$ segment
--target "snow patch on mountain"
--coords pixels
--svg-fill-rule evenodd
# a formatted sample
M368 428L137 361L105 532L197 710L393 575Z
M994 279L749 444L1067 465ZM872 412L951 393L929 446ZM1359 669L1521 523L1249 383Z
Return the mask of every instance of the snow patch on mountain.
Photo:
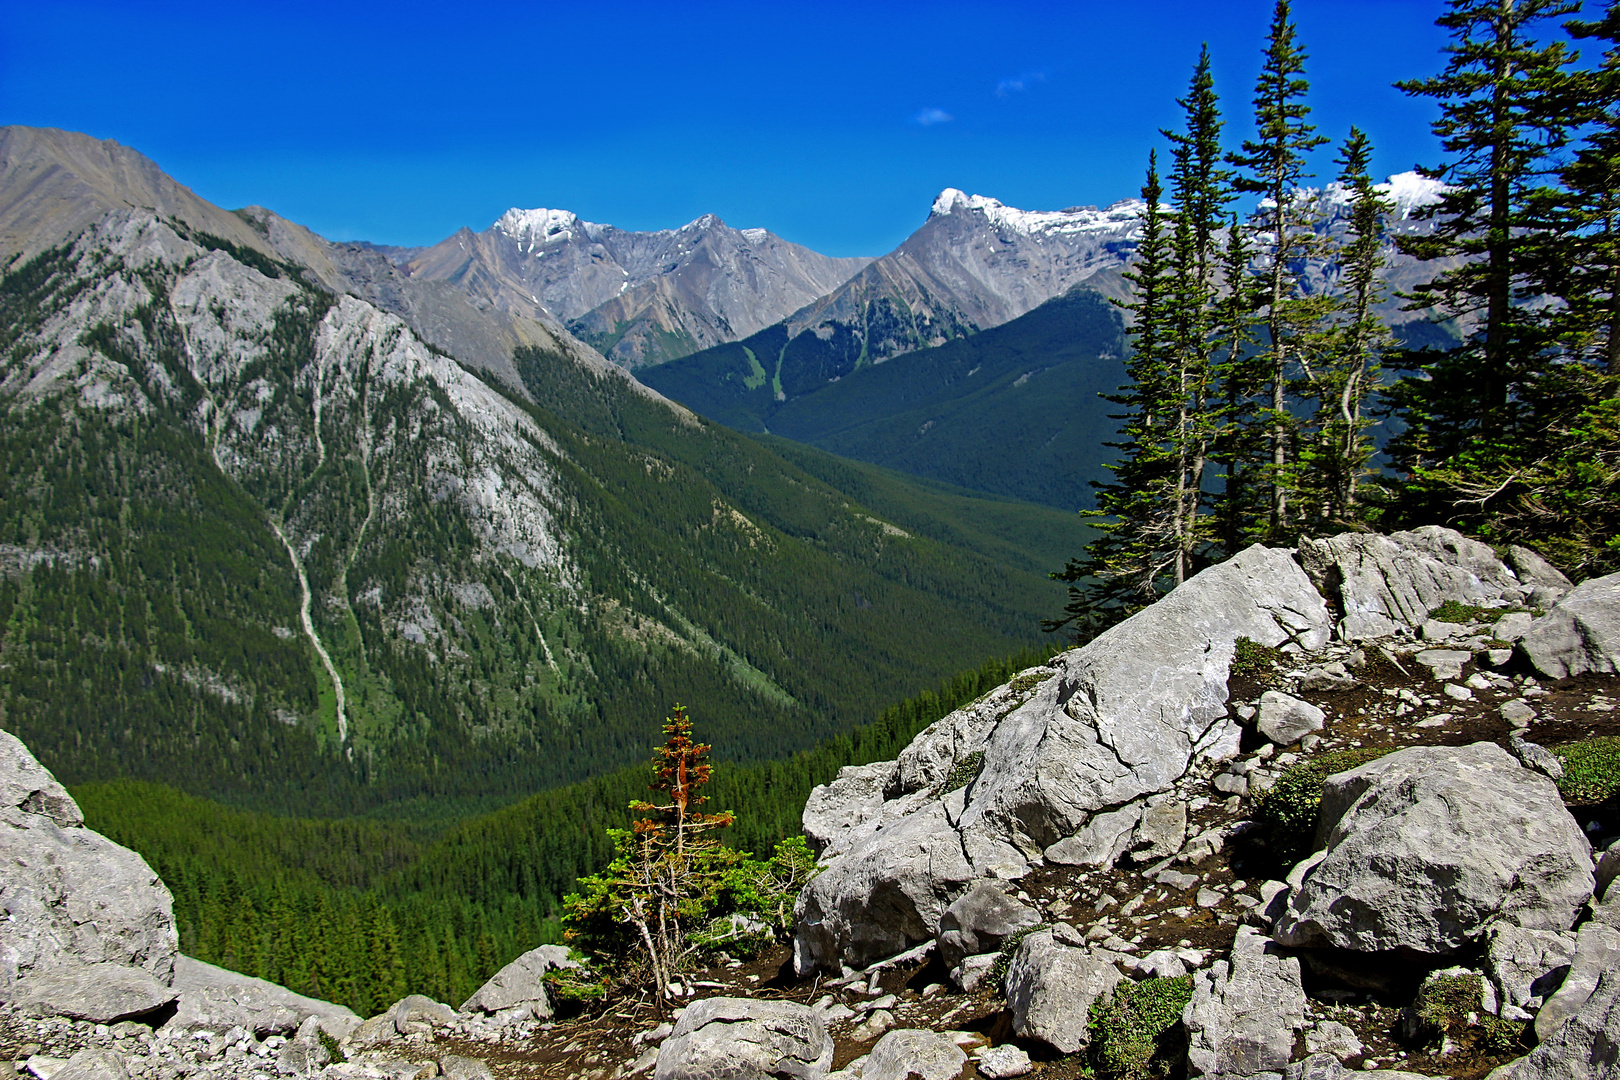
M541 208L525 209L515 207L510 209L493 224L493 229L511 238L527 253L539 246L571 239L576 230L595 240L606 226L583 221L572 211Z
M979 213L995 226L1031 236L1070 235L1092 232L1118 231L1129 229L1141 215L1144 204L1138 199L1121 200L1101 210L1094 207L1078 207L1057 211L1028 211L1006 206L997 199L979 195L970 196L957 189L947 188L936 198L931 209L931 217L947 216L957 212Z

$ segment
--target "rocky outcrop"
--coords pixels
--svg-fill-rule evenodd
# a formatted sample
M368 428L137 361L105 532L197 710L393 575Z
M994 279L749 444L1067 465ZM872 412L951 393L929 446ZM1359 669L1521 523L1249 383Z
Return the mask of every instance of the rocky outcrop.
M1479 940L1494 918L1529 929L1566 930L1593 889L1590 847L1550 779L1526 769L1493 743L1463 747L1413 747L1328 778L1324 785L1318 832L1326 847L1305 871L1274 931L1278 941L1291 946L1329 946L1363 952L1405 949L1428 954L1447 954Z
M1088 1017L1093 1003L1111 991L1124 977L1113 963L1092 956L1087 949L1057 941L1051 931L1041 931L1025 937L1007 968L1006 997L1012 1016L1013 1030L1022 1037L1041 1040L1064 1054L1075 1054L1089 1045Z
M1217 961L1209 970L1195 975L1193 995L1182 1016L1189 1040L1188 1067L1189 1076L1247 1076L1284 1069L1291 1056L1295 1033L1304 1026L1306 1002L1298 959L1283 956L1273 943L1248 926L1239 929L1228 961Z
M1330 627L1326 605L1287 552L1257 546L1197 575L1164 599L1091 642L1019 677L974 706L952 713L918 736L885 773L876 766L837 781L811 798L826 870L806 887L798 903L795 963L800 972L868 962L936 935L943 910L976 878L1018 878L1052 846L1080 834L1090 820L1171 788L1195 760L1235 754L1239 729L1225 709L1227 675L1239 635L1272 646L1314 649L1326 642ZM839 821L859 822L839 831Z
M1550 994L1535 1018L1535 1031L1539 1041L1546 1042L1568 1021L1583 1009L1596 992L1601 978L1605 973L1620 971L1620 929L1590 921L1580 929L1566 975L1556 990Z
M1563 980L1575 951L1574 933L1527 929L1507 923L1496 923L1489 930L1487 956L1491 975L1504 1016L1522 1020L1529 1016L1528 1010L1540 1008L1545 997Z
M808 1007L791 1002L728 998L707 998L688 1007L658 1052L655 1080L713 1080L720 1077L737 1080L818 1080L830 1071L834 1047L819 1013Z
M1551 678L1559 679L1590 672L1613 674L1620 671L1620 574L1585 581L1560 599L1547 614L1533 623L1517 644L1538 671Z
M84 827L79 810L67 793L14 736L0 730L0 893L0 1001L27 1002L30 1009L105 1022L158 1009L176 1000L170 989L178 944L169 891L139 855Z
M554 969L579 967L578 963L569 959L567 948L559 945L545 945L524 953L493 976L460 1007L463 1013L495 1014L506 1020L549 1019L554 1013L543 980L545 973Z
M1387 636L1399 629L1414 629L1427 621L1431 612L1448 600L1476 606L1496 606L1524 599L1527 590L1487 545L1466 538L1452 530L1430 525L1420 529L1383 536L1370 533L1349 533L1322 539L1302 538L1299 547L1300 561L1321 590L1339 600L1342 616L1338 632L1344 639L1355 641Z

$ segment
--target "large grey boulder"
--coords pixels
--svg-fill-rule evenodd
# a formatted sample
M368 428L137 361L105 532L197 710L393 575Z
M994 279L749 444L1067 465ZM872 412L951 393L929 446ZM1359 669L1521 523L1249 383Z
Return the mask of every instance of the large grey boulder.
M1575 1013L1553 1031L1528 1055L1491 1071L1486 1080L1611 1080L1620 1073L1620 971L1612 968L1602 974L1592 992Z
M886 1034L874 1045L861 1070L861 1080L909 1080L914 1076L926 1080L957 1080L968 1057L950 1038L932 1031L917 1029L895 1029Z
M1478 941L1494 918L1529 929L1567 930L1593 889L1591 848L1549 778L1527 769L1493 743L1478 743L1464 747L1411 747L1328 778L1323 787L1318 838L1326 847L1292 892L1273 932L1278 941L1288 946L1328 946L1364 952L1407 949L1426 954L1447 954Z
M139 855L88 829L71 797L14 736L0 730L0 1003L25 997L19 982L58 968L48 995L63 1001L64 988L90 964L115 984L130 991L140 976L114 975L106 964L137 969L147 979L166 987L170 983L178 944L169 891Z
M1225 710L1227 679L1238 636L1276 647L1317 649L1328 641L1331 622L1324 602L1287 551L1255 546L1195 576L1166 597L1079 649L1063 654L921 732L892 765L847 775L811 797L825 870L802 891L796 911L795 963L800 972L866 964L936 936L944 910L977 878L1016 879L1042 860L1047 849L1081 835L1091 820L1171 787L1198 758L1219 759L1236 753L1239 728ZM881 777L884 802L874 802Z
M1322 539L1302 538L1299 545L1300 561L1323 592L1338 597L1343 615L1338 631L1347 641L1377 638L1421 626L1435 608L1449 600L1476 606L1493 606L1523 598L1523 585L1488 546L1436 525L1385 536L1368 533L1348 533Z
M1613 674L1620 670L1620 573L1585 581L1561 598L1546 615L1535 621L1517 645L1538 671L1551 678L1560 679L1589 672Z
M554 1014L543 979L548 970L579 967L578 963L569 959L567 947L557 945L544 945L523 954L496 973L460 1007L463 1013L477 1012L500 1015L509 1020L548 1019Z
M1008 966L1005 985L1015 1033L1023 1037L1037 1039L1066 1054L1075 1054L1089 1044L1088 1018L1091 1006L1097 999L1111 992L1122 976L1114 964L1092 956L1088 950L1061 944L1048 929L1025 936Z
M730 998L706 998L686 1008L666 1041L660 1046L654 1080L819 1080L830 1071L834 1048L819 1012L795 1002Z
M1023 929L1040 924L1041 918L1038 912L1010 897L1004 888L988 882L980 882L949 906L940 919L939 954L947 968L955 969L966 956L996 952L1005 940Z
M1506 561L1524 586L1532 590L1532 600L1548 596L1554 601L1573 588L1573 584L1568 577L1534 551L1518 545L1508 547Z
M1568 972L1556 990L1550 994L1535 1018L1535 1028L1538 1039L1545 1042L1564 1024L1581 1010L1596 991L1603 973L1620 970L1620 929L1597 922L1589 922L1579 929Z
M268 981L237 973L182 955L176 957L173 989L179 996L177 1011L164 1027L176 1030L204 1030L222 1034L238 1026L261 1037L273 1034L286 1034L296 1030L311 1016L334 1038L342 1038L360 1024L362 1018L344 1006L302 996Z
M1298 959L1281 955L1276 946L1251 927L1239 927L1229 959L1195 974L1193 994L1181 1018L1188 1035L1188 1076L1246 1076L1283 1070L1289 1063L1296 1032L1304 1026L1306 1002Z

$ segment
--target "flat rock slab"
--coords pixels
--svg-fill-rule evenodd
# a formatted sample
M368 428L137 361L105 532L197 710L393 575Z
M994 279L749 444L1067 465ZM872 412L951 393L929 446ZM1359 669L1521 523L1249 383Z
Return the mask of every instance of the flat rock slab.
M1323 787L1318 838L1325 845L1301 877L1273 931L1278 942L1295 947L1330 946L1364 953L1402 948L1433 955L1448 954L1478 941L1495 918L1530 929L1567 930L1593 890L1590 846L1549 778L1527 769L1493 743L1478 743L1464 747L1412 747L1328 778Z
M179 996L177 1013L165 1024L166 1029L212 1031L221 1035L237 1025L261 1038L271 1034L287 1034L298 1029L308 1017L317 1017L326 1031L335 1038L342 1038L360 1024L361 1018L347 1007L302 996L269 981L243 975L183 955L176 957L173 989Z
M25 1014L40 1017L61 1016L98 1023L111 1024L122 1020L149 1015L175 1002L179 994L143 969L108 963L87 965L60 964L43 970L36 970L15 985L16 1003Z
M830 1071L834 1047L819 1013L809 1007L792 1002L733 998L708 998L689 1005L658 1052L655 1080L812 1080L819 1080Z

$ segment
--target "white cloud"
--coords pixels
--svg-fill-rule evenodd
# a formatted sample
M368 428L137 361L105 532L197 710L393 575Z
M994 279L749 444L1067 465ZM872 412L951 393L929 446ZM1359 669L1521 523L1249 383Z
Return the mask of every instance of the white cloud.
M951 122L955 117L939 108L930 107L921 110L914 118L915 122L923 126L931 126L937 124Z
M1045 73L1036 71L1003 78L998 83L996 89L997 96L1005 97L1028 90L1034 85L1045 81L1046 77Z

